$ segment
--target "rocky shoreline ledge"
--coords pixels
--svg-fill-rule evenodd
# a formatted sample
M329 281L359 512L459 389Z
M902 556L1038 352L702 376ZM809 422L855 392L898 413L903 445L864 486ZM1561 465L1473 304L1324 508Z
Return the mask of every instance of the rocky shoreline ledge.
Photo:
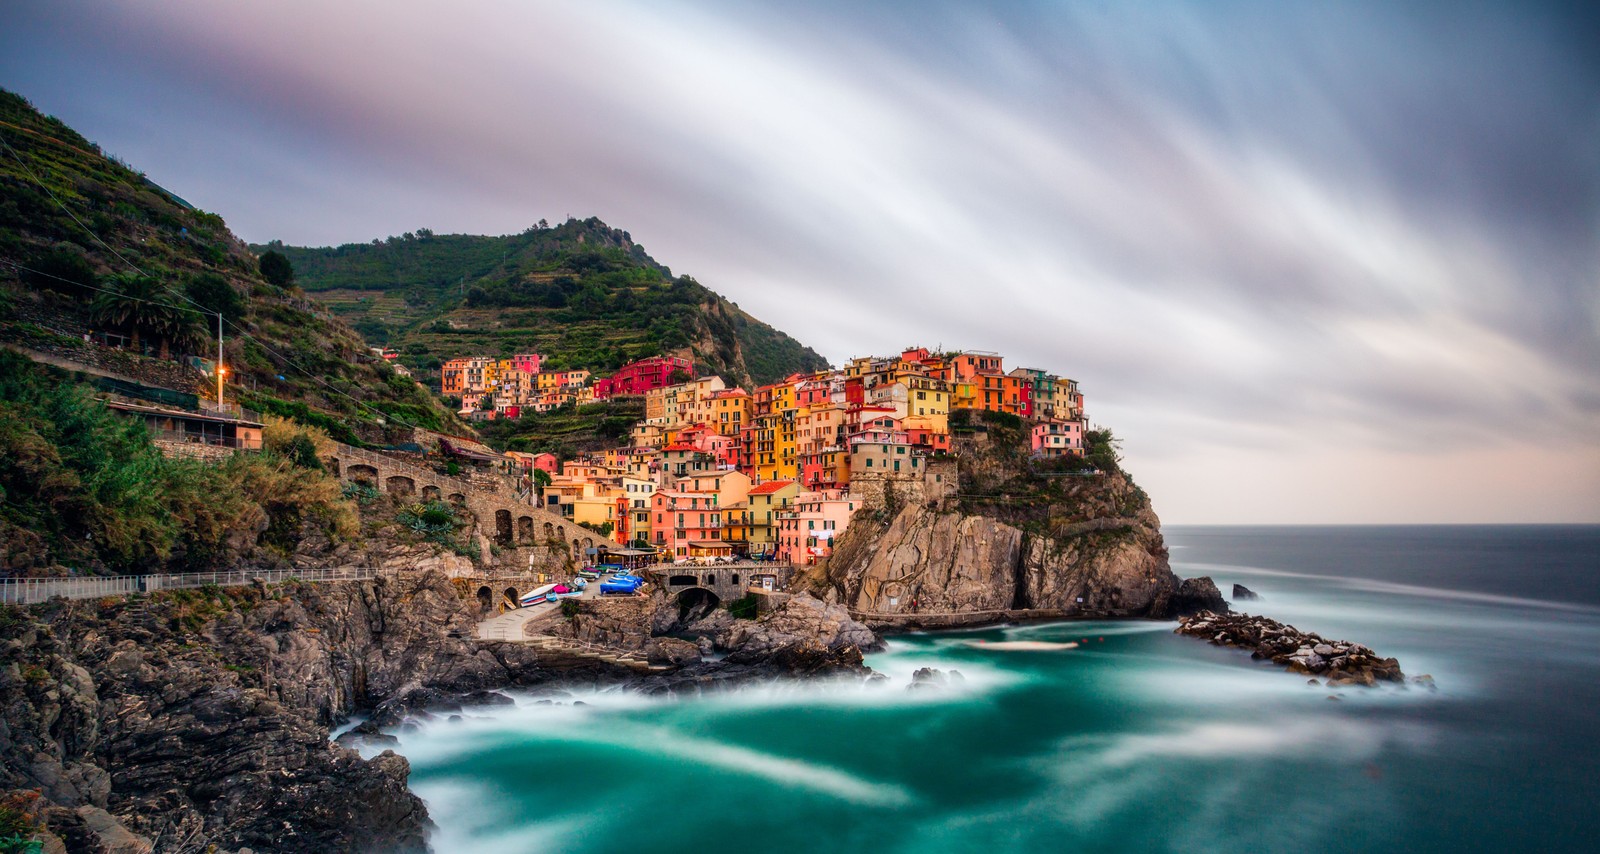
M597 660L562 660L532 644L473 640L478 615L443 572L429 571L393 579L171 591L143 597L69 601L0 609L0 792L24 798L44 829L45 851L147 852L341 851L424 852L430 823L426 807L406 786L410 763L388 750L369 760L329 739L330 728L358 714L370 716L367 730L507 699L498 690L615 686L656 694L701 694L748 681L785 677L868 678L859 643L875 637L843 609L797 595L787 607L720 637L721 661L700 661L694 644L661 638L656 645L683 646L683 666L647 674Z
M1342 640L1332 641L1314 633L1302 632L1294 627L1268 618L1243 614L1221 614L1211 611L1203 611L1192 616L1180 618L1176 633L1206 640L1216 645L1249 649L1253 659L1268 660L1285 667L1291 672L1323 678L1329 686L1356 685L1373 686L1380 682L1403 684L1407 681L1397 659L1381 657L1368 647ZM1431 677L1421 676L1415 681L1431 685Z

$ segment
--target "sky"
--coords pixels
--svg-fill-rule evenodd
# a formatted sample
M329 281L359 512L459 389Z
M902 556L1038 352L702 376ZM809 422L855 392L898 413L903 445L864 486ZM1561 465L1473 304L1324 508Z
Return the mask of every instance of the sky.
M0 81L253 241L335 246L419 229L504 235L545 220L595 216L627 231L659 261L703 283L838 362L916 345L1001 351L1010 366L1040 367L1080 380L1091 421L1111 427L1164 522L1198 524L1600 522L1600 19L1581 4L1124 2L894 3L452 2L10 0L0 8Z

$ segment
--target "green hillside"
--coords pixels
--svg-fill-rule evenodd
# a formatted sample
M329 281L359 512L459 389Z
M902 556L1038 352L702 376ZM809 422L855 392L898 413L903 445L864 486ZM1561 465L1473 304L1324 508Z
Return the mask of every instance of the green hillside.
M825 367L824 358L686 276L677 276L653 259L626 233L593 218L550 227L542 222L522 233L496 237L435 234L425 229L380 241L329 248L290 247L276 242L254 248L259 252L280 251L292 261L300 285L373 342L399 349L404 364L433 378L441 361L466 354L503 355L530 351L545 354L551 368L583 368L601 374L634 359L667 354L687 356L701 369L746 384L771 382L792 373Z
M458 432L467 429L434 396L372 357L362 337L292 284L262 276L257 256L229 231L221 216L194 208L58 121L40 114L22 97L0 89L0 251L0 344L164 379L153 384L211 393L200 372L180 362L186 353L214 359L216 318L194 306L225 313L226 360L234 388L228 395L254 408L315 422L340 438L381 442L398 437L404 424ZM84 341L86 335L107 332L128 335L129 349L113 350ZM129 351L149 348L148 359Z

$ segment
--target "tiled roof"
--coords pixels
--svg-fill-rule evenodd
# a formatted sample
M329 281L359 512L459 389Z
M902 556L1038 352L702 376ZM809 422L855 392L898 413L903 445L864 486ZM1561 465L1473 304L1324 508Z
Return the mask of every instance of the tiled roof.
M776 481L762 484L751 489L750 494L767 494L779 491L795 483L794 481Z

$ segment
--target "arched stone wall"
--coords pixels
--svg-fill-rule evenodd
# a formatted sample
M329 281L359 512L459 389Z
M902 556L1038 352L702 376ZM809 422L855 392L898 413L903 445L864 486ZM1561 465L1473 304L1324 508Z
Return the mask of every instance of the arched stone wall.
M400 475L387 477L386 482L387 491L392 495L401 496L409 496L416 494L416 483L411 477Z

